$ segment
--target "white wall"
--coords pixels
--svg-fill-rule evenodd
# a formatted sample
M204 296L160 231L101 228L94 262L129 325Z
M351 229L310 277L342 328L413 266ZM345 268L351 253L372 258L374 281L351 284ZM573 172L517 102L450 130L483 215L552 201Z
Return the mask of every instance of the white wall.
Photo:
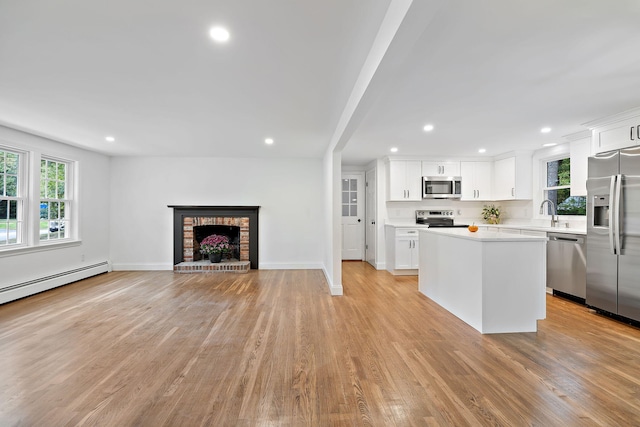
M324 196L322 160L318 159L288 159L214 158L114 157L111 163L111 257L114 270L167 270L173 267L173 210L166 205L228 205L261 206L259 214L259 268L322 268L325 237L323 232Z
M0 289L85 267L98 263L103 263L109 260L109 157L15 130L0 126L0 144L71 160L78 162L76 172L78 185L77 194L79 229L79 236L81 243L67 247L42 250L29 250L24 253L4 254L0 253ZM58 280L56 285L65 284ZM0 302L6 301L0 295ZM37 291L44 290L38 287Z

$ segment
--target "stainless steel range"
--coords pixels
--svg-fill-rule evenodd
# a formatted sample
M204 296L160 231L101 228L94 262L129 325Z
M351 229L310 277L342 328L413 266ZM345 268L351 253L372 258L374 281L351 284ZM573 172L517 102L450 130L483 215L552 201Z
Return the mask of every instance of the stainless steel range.
M416 224L425 224L430 226L428 227L441 227L456 228L469 227L465 224L454 224L454 210L416 210Z

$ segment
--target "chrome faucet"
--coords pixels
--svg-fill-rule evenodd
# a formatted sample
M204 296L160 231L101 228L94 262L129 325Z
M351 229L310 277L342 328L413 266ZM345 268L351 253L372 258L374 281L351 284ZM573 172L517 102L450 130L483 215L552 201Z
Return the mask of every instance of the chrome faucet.
M545 203L549 203L552 211L551 218L551 227L558 227L559 222L557 216L557 211L554 202L549 199L546 199L541 203L540 208L540 214L544 213L543 209Z

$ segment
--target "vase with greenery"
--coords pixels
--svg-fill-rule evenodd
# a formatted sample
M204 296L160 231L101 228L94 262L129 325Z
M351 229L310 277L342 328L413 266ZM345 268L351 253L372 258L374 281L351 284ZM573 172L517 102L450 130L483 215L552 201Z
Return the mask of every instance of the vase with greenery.
M214 234L206 237L200 244L200 252L204 255L208 255L211 262L220 262L223 256L225 256L232 250L229 240L228 236L218 235Z
M497 206L493 205L484 205L482 212L482 216L485 221L490 224L499 224L501 212L500 207L495 207Z

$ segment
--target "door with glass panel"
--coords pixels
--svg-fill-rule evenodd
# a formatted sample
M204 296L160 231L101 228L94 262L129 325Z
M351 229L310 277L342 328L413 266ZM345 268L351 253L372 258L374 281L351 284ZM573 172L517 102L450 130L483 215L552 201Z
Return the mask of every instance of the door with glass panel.
M353 173L351 174L343 174L341 181L341 202L342 224L342 260L364 260L364 205L363 201L364 191L364 173Z

